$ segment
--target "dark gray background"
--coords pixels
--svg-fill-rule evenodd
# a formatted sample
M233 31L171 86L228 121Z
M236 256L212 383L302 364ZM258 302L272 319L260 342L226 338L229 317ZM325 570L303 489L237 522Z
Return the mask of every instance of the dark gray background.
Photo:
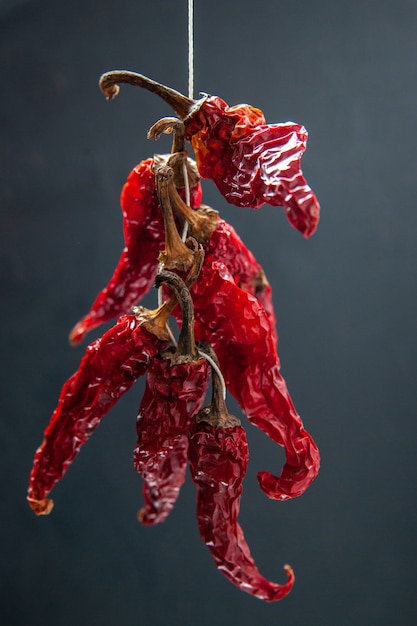
M302 169L323 205L318 233L308 241L289 226L281 209L241 210L228 206L209 181L204 182L205 200L231 222L265 268L274 289L283 372L303 421L321 447L322 471L304 497L285 503L271 502L257 489L256 470L278 470L284 455L265 436L248 426L251 455L240 520L262 573L282 582L282 564L291 563L298 577L292 594L279 604L267 605L235 589L215 568L197 533L193 488L188 481L170 518L158 528L142 528L136 520L141 486L131 462L135 436L135 418L143 387L140 381L103 422L54 493L55 508L51 516L37 519L26 504L25 492L32 459L64 381L76 369L83 350L68 347L67 334L111 274L123 245L118 193L130 169L146 156L170 150L168 137L156 145L145 140L150 124L171 111L152 94L126 87L115 102L107 104L96 86L100 73L115 68L134 69L184 92L187 88L186 0L124 0L0 1L0 104L2 404L1 425L1 624L5 626L66 626L99 624L103 626L281 625L286 626L412 626L416 613L416 512L415 489L416 412L415 375L416 348L417 102L417 1L411 0L195 1L196 90L221 95L230 105L245 101L262 108L269 122L293 120L305 125L311 134ZM155 305L154 293L145 303Z

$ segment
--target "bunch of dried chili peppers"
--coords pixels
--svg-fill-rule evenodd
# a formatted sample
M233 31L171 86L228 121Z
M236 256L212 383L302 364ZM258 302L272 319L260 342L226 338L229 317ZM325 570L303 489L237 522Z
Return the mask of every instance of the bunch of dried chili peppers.
M184 481L188 462L197 493L197 516L200 533L218 568L239 588L265 601L279 600L290 592L294 581L293 569L286 565L287 581L282 585L266 580L257 569L237 520L248 459L248 444L240 421L226 411L225 390L229 389L252 424L256 425L285 450L286 461L279 476L263 471L258 474L259 485L269 498L284 500L301 495L316 477L319 467L319 452L296 411L280 371L275 320L271 289L262 268L231 226L203 202L199 176L212 179L223 196L235 206L258 208L265 203L283 207L291 224L307 238L317 229L319 205L301 172L300 159L306 147L306 129L293 123L267 125L261 111L248 105L228 106L221 98L204 95L198 102L134 72L114 71L101 76L100 87L109 100L118 93L120 83L136 84L154 92L170 104L179 117L165 117L154 125L147 136L156 139L163 133L173 133L172 151L141 162L130 174L121 194L125 245L112 278L71 332L70 342L77 346L91 329L118 316L117 324L88 346L77 371L64 385L34 461L29 483L28 502L36 514L49 514L54 503L47 497L106 413L140 376L146 375L145 391L138 412L134 466L143 479L144 504L137 517L145 526L164 521L172 509ZM160 305L153 311L137 305L154 284L159 290ZM202 408L211 375L213 397L206 408ZM168 322L173 316L181 329L177 341ZM188 157L184 141L191 142L197 162Z

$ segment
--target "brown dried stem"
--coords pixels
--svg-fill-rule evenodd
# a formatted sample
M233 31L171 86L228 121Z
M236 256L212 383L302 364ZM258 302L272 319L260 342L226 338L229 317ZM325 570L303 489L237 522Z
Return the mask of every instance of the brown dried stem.
M170 117L160 118L148 131L148 139L153 139L157 140L163 134L173 133L173 141L171 151L171 155L155 155L155 161L171 166L174 171L174 183L177 188L186 187L184 164L186 168L187 183L190 187L194 187L198 182L200 178L195 161L188 158L188 153L184 148L184 137L185 131L183 122L176 118Z
M196 101L183 95L179 92L154 81L142 75L135 72L124 70L113 70L102 75L99 81L99 87L109 101L116 97L120 89L118 83L128 84L138 86L158 95L183 119L188 116L196 103Z
M163 215L165 230L165 250L160 254L159 261L163 264L166 269L177 269L180 271L186 271L193 263L193 253L185 244L182 240L178 232L175 222L170 199L169 190L169 184L174 175L172 168L165 166L157 168L156 175L156 187L159 200Z
M145 327L150 332L162 340L169 340L169 334L167 330L167 324L169 317L178 303L176 296L172 295L169 299L156 309L150 310L142 306L133 307L133 311L139 323ZM194 238L188 238L186 244L194 249L194 261L192 265L185 281L186 288L190 289L199 275L204 259L204 249L200 246Z
M171 160L174 156L176 157L175 162L172 168L174 171L173 183L177 189L184 188L186 184L184 176L185 172L183 167L184 161L186 166L186 172L190 189L196 186L199 182L200 178L196 164L194 160L188 158L188 151L185 151L173 154L154 154L154 171L158 171L159 168L163 166L167 166L171 167Z
M187 205L180 196L172 178L167 181L168 192L171 205L178 216L187 221L190 227L190 231L191 235L201 242L207 241L218 226L218 212L207 206L203 206L198 209L194 210ZM175 157L178 155L174 155L167 163L173 166L175 165Z
M223 387L218 374L213 367L212 370L212 396L211 403L197 414L196 418L197 422L206 422L215 427L216 428L228 428L240 425L240 420L229 413L226 404L223 393ZM211 346L207 346L205 350L217 365L219 365L215 352Z
M192 356L194 357L198 355L197 348L195 343L194 328L194 310L192 298L189 290L186 284L178 275L173 272L162 270L157 275L155 281L155 286L159 287L163 284L167 285L174 293L177 300L180 305L182 313L182 322L181 329L175 354L177 356Z
M157 121L148 131L147 138L157 140L163 134L173 134L173 142L171 150L172 153L184 153L184 137L185 131L183 122L177 118L171 117L164 117Z

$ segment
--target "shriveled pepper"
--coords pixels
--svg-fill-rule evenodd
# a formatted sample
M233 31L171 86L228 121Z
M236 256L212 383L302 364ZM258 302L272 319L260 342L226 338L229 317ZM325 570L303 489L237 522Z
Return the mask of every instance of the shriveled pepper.
M44 433L44 440L36 452L29 481L28 502L36 514L48 514L52 509L54 502L46 497L54 486L63 476L83 445L89 438L104 416L140 376L144 375L153 358L168 346L168 335L156 332L156 328L165 328L167 321L177 302L174 296L159 308L156 315L151 310L146 320L144 310L139 311L134 315L126 315L121 317L116 325L87 347L85 354L76 373L64 385L60 394L57 406ZM192 256L192 263L187 278L187 284L192 285L199 273L204 255L196 243L194 247L186 248Z
M280 372L280 363L275 343L270 331L270 323L264 309L254 297L238 288L232 276L224 264L206 259L199 278L192 290L196 320L195 329L197 340L210 342L216 352L227 386L251 422L260 428L275 442L285 448L286 462L279 476L264 471L258 473L258 480L261 488L269 498L283 500L299 496L305 491L317 475L320 463L319 451L313 439L305 429L292 401L284 379Z
M276 328L276 319L273 302L272 290L262 267L237 234L234 228L224 220L212 209L204 205L194 210L190 209L181 198L171 178L167 182L167 190L170 203L177 214L187 221L190 227L189 233L204 245L206 262L219 261L225 264L239 287L248 293L255 296L263 306L269 318L273 340L277 341Z
M206 359L201 357L194 340L194 323L193 308L190 294L185 284L178 275L164 270L157 274L155 285L159 287L164 283L175 293L182 310L182 327L176 348L169 348L153 359L147 371L146 386L139 410L137 421L137 444L134 450L134 466L143 478L144 507L139 511L138 518L144 525L151 525L164 521L174 506L185 478L187 464L188 434L192 419L202 407L207 389L210 368Z
M112 278L107 286L97 297L88 314L77 323L70 334L70 340L73 345L80 343L88 331L122 313L127 312L151 289L157 269L159 256L164 248L169 248L165 238L164 217L161 208L161 192L168 196L166 202L170 203L176 214L190 223L190 232L198 241L203 242L208 258L224 261L240 287L257 297L267 311L271 324L271 330L276 340L276 323L271 288L263 270L251 251L247 248L232 226L218 216L217 211L201 205L201 187L192 176L194 184L191 188L191 207L187 207L182 197L181 189L177 189L174 169L167 164L171 162L167 155L141 162L131 173L122 191L121 200L124 217L125 246ZM166 190L157 192L156 174L160 172L160 186L165 184ZM193 162L188 158L189 171L193 171ZM170 256L176 257L176 246Z
M286 565L287 582L282 585L270 581L261 575L252 557L241 527L237 521L239 512L242 492L242 482L246 473L248 461L248 447L245 432L238 419L228 413L217 374L213 371L213 392L211 404L197 415L190 432L190 441L188 453L191 475L197 491L197 519L201 537L219 570L235 585L242 590L262 600L275 601L282 599L291 591L294 581L294 574L290 566Z
M99 294L90 311L74 328L69 338L76 345L90 329L133 306L149 289L158 266L156 286L167 285L176 294L153 311L134 306L134 315L124 315L110 331L88 347L79 369L64 385L41 446L36 452L28 490L28 502L36 514L49 514L54 503L47 497L103 417L139 376L148 371L145 392L139 409L134 465L143 478L144 506L137 516L145 526L164 521L174 506L185 477L187 457L197 492L197 515L200 534L219 570L240 589L263 600L276 602L288 594L294 583L293 570L286 564L287 582L282 585L267 580L258 570L237 520L248 459L247 439L238 419L227 413L214 352L204 355L214 345L227 385L251 421L286 450L286 462L279 477L267 471L257 474L260 486L269 497L283 500L301 495L318 473L320 459L317 447L300 420L280 372L271 289L261 267L233 230L214 210L200 205L201 191L197 176L189 178L188 171L194 171L183 145L186 137L193 145L201 175L212 178L223 195L235 205L257 208L266 202L284 207L290 222L307 237L315 231L319 217L319 205L301 173L300 160L308 138L305 129L293 123L266 125L262 112L247 105L229 106L218 97L205 96L196 102L130 71L104 74L99 85L110 99L118 92L117 82L133 82L156 92L172 105L182 119L166 118L153 127L154 133L175 131L172 153L142 162L130 177L121 195L126 245L109 285ZM173 311L181 328L177 348L167 348L168 337L175 341L166 321ZM201 411L210 369L212 365L213 393L211 404ZM182 316L174 311L179 302Z
M97 296L89 312L75 325L70 334L70 342L74 345L79 344L88 332L101 324L129 311L152 287L158 264L158 256L164 246L164 226L155 184L155 159L147 159L135 167L130 173L121 193L121 202L125 245L117 266L108 284ZM192 182L190 193L192 207L200 206L202 193L201 186L195 176L190 176ZM189 169L193 170L193 163L188 161Z
M292 401L285 382L280 372L280 364L276 344L276 336L271 325L271 318L257 299L238 287L228 267L217 259L222 257L225 251L221 248L206 256L198 279L192 288L197 339L211 343L218 356L227 385L252 423L258 426L274 441L285 448L286 462L279 477L269 472L259 472L258 477L260 486L269 497L282 500L299 496L305 491L318 474L320 461L318 449L313 439L305 429ZM172 172L168 166L159 170L159 191L161 204L166 214L170 214L173 208L190 221L192 234L198 236L198 224L195 220L197 211L189 215L177 195L172 182ZM180 259L184 256L179 243L170 247L177 249ZM169 220L174 240L175 228L171 216ZM211 237L215 237L215 230Z
M186 139L192 143L201 176L213 180L220 192L228 201L236 206L258 208L266 203L283 207L290 223L307 238L315 232L319 220L320 208L318 201L302 174L300 159L306 148L307 132L304 127L291 122L279 124L266 124L263 114L260 110L245 104L230 107L219 97L206 95L196 101L139 74L132 72L115 70L104 74L100 80L100 87L108 99L114 98L120 89L117 83L134 84L152 91L164 99L184 121Z
M44 433L44 440L35 455L28 488L28 502L36 514L49 514L54 502L46 497L54 486L64 475L78 453L81 447L89 438L104 416L119 399L147 369L152 358L167 345L139 324L134 315L125 315L120 318L116 325L88 346L78 369L62 388L56 408Z
M263 268L258 262L253 254L246 246L231 225L219 217L217 227L210 239L204 247L207 261L220 261L224 263L233 277L237 286L253 296L262 304L269 318L272 334L276 333L276 317L273 302L272 289Z
M319 219L320 208L317 200L302 173L300 163L301 156L305 152L308 133L304 127L291 122L267 125L261 111L246 105L229 106L219 97L207 97L201 104L199 112L194 114L185 131L192 144L201 176L213 180L222 195L232 204L242 207L258 208L266 203L275 206L283 206L290 223L307 238L315 232Z

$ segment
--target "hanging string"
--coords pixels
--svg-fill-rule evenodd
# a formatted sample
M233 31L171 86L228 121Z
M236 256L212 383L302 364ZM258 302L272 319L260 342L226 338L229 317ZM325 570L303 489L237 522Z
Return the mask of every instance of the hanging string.
M193 99L194 85L194 26L194 11L193 0L188 0L188 94L189 98ZM212 358L201 350L198 350L199 355L207 359L211 366L216 370L221 382L224 399L226 396L226 387L224 378L218 366ZM191 202L190 195L190 190L189 179L186 160L184 160L182 165L185 188L185 202L189 207ZM173 345L177 347L177 341L167 321L166 326L168 334ZM187 238L189 224L185 221L181 237L184 242ZM163 301L163 297L162 286L158 290L158 301L160 307Z
M216 371L217 375L219 378L222 390L222 395L224 400L225 400L227 395L227 391L225 382L224 377L218 365L214 359L209 355L205 352L199 349L198 350L198 354L209 362L212 368Z
M183 175L185 187L184 189L185 193L185 203L189 208L191 203L190 193L190 189L188 172L186 159L184 159L182 165ZM188 229L189 225L186 219L185 221L181 237L184 242L187 238L188 234Z
M193 99L194 83L194 11L193 0L188 0L188 94L189 98ZM190 191L188 174L186 161L184 160L182 168L183 168L183 174L185 186L185 201L188 207L190 204ZM185 222L182 236L183 242L187 238L188 230L188 223Z
M193 32L193 0L188 0L188 94L189 98L193 99L194 83L194 55ZM216 372L219 378L222 390L223 399L226 399L227 391L224 377L217 363L212 357L202 350L198 349L199 356L205 358ZM185 190L185 203L190 207L190 189L188 172L186 160L184 160L182 165ZM171 343L176 347L179 344L167 320L166 327ZM188 233L188 223L186 220L182 232L182 240L185 241ZM163 302L163 291L162 286L158 290L158 305L161 306Z
M193 0L188 0L188 97L193 99L194 85L194 41L193 43L194 35L194 13Z

